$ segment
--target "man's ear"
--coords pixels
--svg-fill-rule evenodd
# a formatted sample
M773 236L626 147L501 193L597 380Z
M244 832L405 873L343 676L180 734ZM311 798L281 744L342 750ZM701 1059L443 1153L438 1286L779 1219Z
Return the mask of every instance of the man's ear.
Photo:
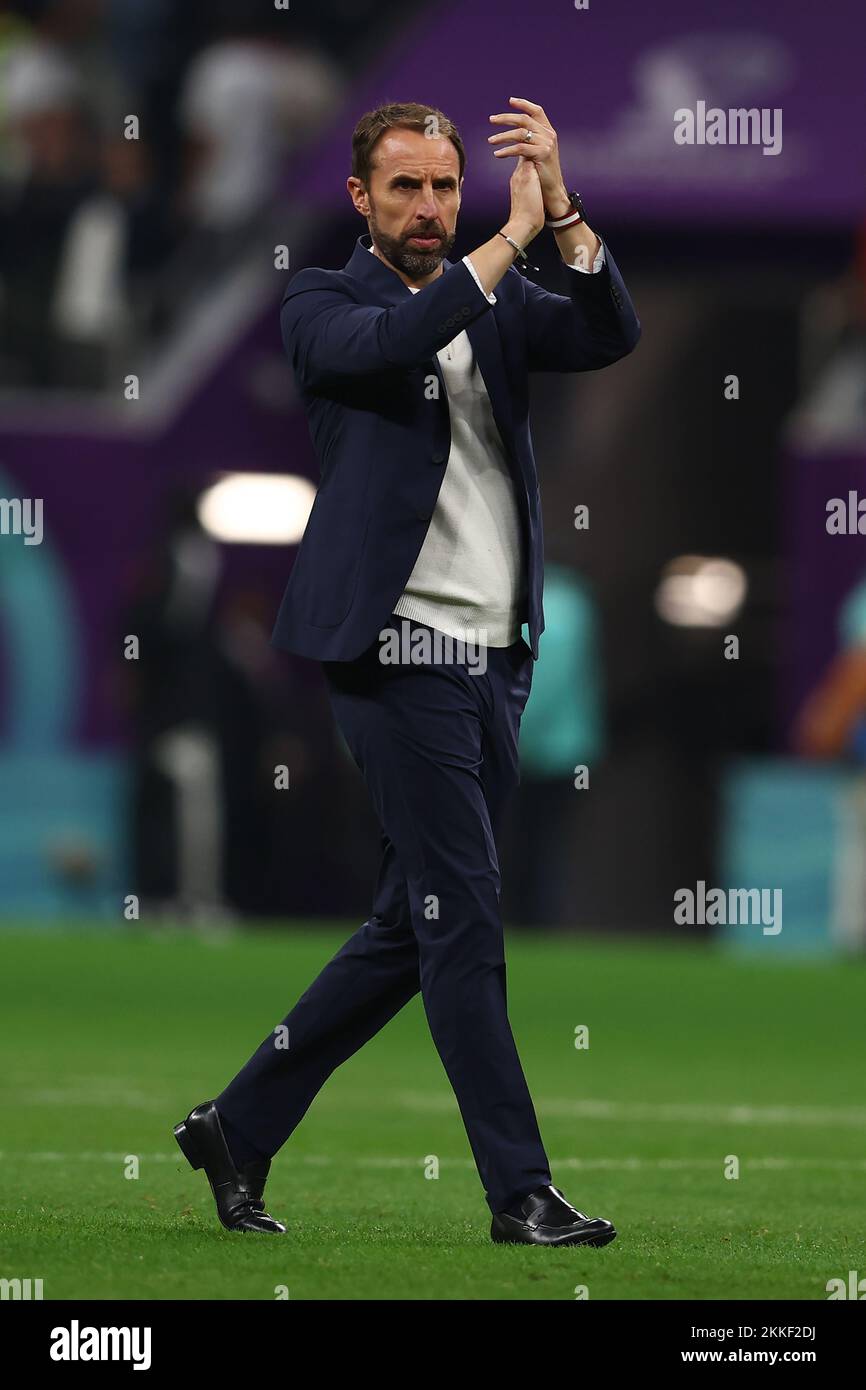
M361 180L351 175L347 180L347 189L357 212L364 217L369 217L369 200L366 188Z

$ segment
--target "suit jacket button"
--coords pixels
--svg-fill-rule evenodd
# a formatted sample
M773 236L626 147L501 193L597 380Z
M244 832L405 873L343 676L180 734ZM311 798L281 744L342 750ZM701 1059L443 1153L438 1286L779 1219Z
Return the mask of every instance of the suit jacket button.
M429 522L432 517L432 512L428 511L420 511L416 514L419 520L425 522Z
M447 456L442 452L438 452L433 455L432 462L437 465L445 464Z

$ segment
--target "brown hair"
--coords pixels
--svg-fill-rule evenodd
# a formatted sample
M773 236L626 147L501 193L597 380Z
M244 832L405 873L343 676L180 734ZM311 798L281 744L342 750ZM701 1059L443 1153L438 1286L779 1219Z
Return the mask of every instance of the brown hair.
M457 151L459 160L459 179L463 177L466 159L464 146L457 128L449 118L436 108L421 103L389 103L366 113L358 122L352 135L352 175L369 187L373 150L380 137L389 129L401 128L417 130L425 134L434 129L437 136L450 139Z

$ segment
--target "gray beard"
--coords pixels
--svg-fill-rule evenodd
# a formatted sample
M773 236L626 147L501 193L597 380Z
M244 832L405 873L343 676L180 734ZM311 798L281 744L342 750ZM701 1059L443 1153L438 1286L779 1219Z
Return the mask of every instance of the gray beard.
M456 233L446 237L435 252L422 253L409 249L403 241L383 234L377 228L370 231L374 243L382 256L394 267L413 279L421 279L433 273L447 256L456 239Z

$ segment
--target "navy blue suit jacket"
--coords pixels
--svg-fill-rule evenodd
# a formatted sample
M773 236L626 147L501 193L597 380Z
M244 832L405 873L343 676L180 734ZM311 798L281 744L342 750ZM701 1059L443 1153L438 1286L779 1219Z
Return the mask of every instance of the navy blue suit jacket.
M608 366L635 348L641 325L608 247L602 270L591 275L564 268L568 294L549 293L511 267L495 288L496 304L492 306L463 262L443 261L444 273L415 295L391 268L369 251L370 237L363 235L343 271L305 268L291 278L280 308L283 340L295 373L320 468L321 481L275 625L272 644L297 654L329 662L354 659L376 639L407 583L426 535L450 453L450 421L447 393L436 354L464 328L468 333L514 478L523 531L528 587L528 621L533 657L542 631L543 542L538 481L529 425L529 372L575 372ZM431 399L429 377L439 377L438 399Z

